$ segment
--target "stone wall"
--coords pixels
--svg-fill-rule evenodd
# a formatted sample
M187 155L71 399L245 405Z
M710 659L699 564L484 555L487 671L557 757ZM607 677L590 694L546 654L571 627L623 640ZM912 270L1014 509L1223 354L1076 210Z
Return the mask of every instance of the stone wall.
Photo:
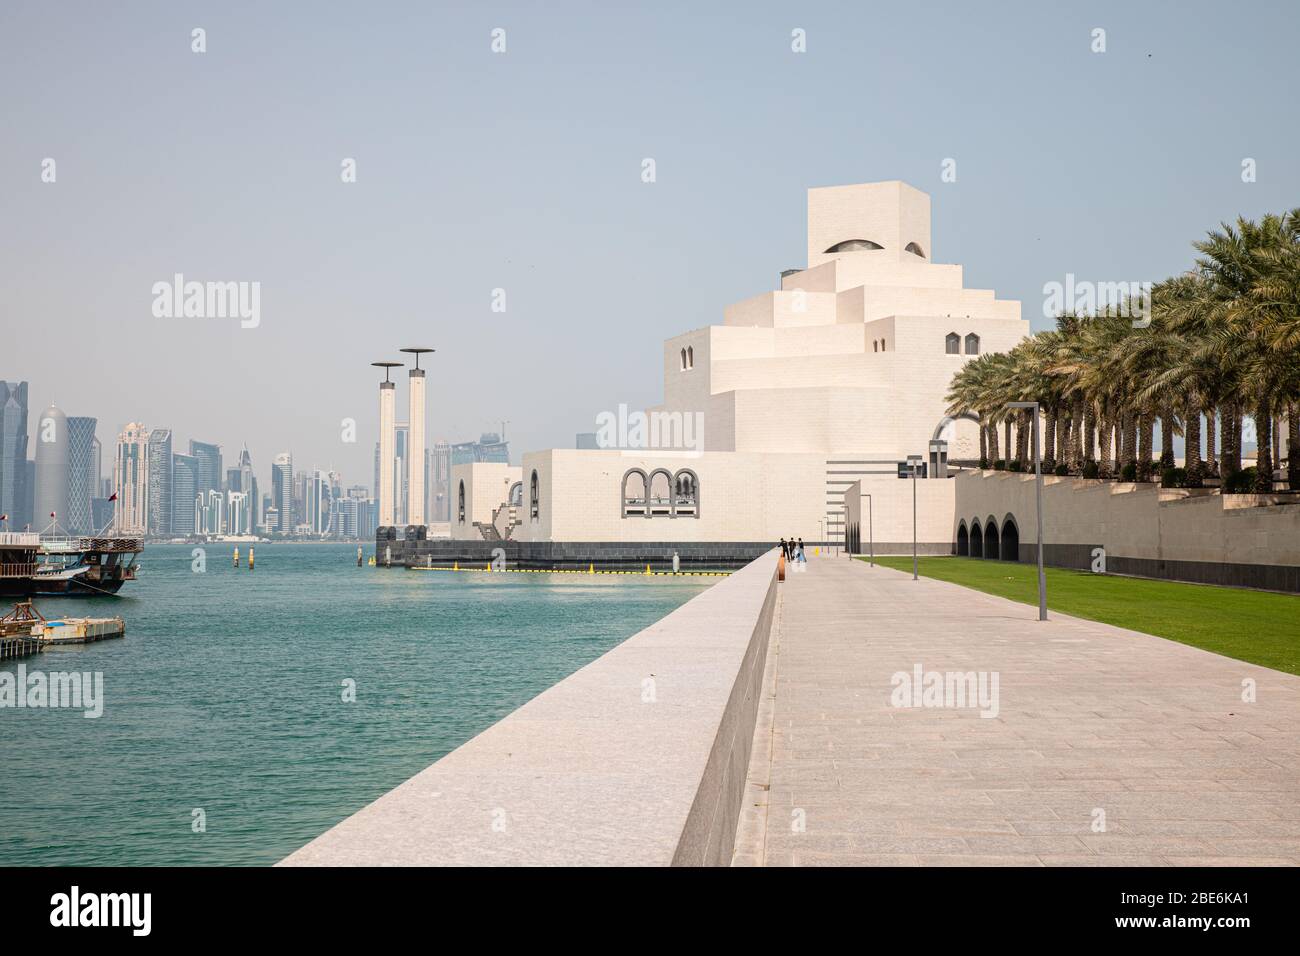
M743 796L767 649L777 600L776 555L774 549L559 683L434 764L289 856L281 865L728 865Z
M1300 504L1288 496L1220 495L1204 490L1163 489L1152 483L1121 483L1053 476L1044 478L1044 562L1057 566L1090 569L1103 556L1107 572L1222 585L1300 592ZM1034 561L1037 529L1033 474L975 470L958 475L952 537L954 552L964 525L968 535L977 518L985 529L991 520L1001 532L1011 521L1019 532L1018 560Z

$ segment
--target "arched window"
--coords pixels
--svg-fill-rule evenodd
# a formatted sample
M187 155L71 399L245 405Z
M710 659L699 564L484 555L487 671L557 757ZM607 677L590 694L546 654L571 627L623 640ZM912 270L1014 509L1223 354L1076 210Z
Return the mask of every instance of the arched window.
M832 246L826 250L826 254L832 254L844 252L878 250L884 249L882 246L872 241L863 239L854 239L840 242Z
M693 369L694 365L693 346L688 346L687 351L687 369Z
M946 354L960 354L961 342L961 338L959 334L955 332L949 332L945 338L945 350Z
M539 480L537 471L533 470L531 474L530 485L530 517L535 520L539 518Z
M909 242L905 247L905 251L913 254L924 259L925 258L925 254L921 247L916 242Z
M881 351L883 352L887 351L886 341L883 337L880 341L881 345Z
M522 482L515 482L510 488L508 498L508 503L510 507L522 507L523 503L523 486Z
M631 469L623 475L622 486L622 516L645 516L647 507L646 496L646 490L647 482L645 473L638 469Z
M682 348L680 354L680 370L687 370L687 353L685 348Z
M672 478L669 472L663 469L657 469L648 475L648 516L668 516L672 514Z
M969 333L965 338L965 351L967 355L975 355L980 354L980 337L974 333Z
M879 344L878 340L873 340L873 352L879 352Z
M688 516L699 517L699 490L698 479L695 473L688 469L682 469L677 472L673 479L673 513L677 516Z
M463 524L466 518L465 505L465 489L464 480L459 481L458 498L458 521Z

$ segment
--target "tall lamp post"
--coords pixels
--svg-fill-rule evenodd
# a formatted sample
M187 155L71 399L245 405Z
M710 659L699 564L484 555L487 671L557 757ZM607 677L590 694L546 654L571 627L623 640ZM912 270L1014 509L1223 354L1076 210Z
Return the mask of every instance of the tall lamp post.
M1039 415L1040 403L1032 401L1008 403L1006 408L1032 411L1032 453L1034 460L1036 492L1037 558L1037 572L1039 599L1039 621L1047 621L1046 589L1044 567L1043 538L1043 482L1039 436Z
M872 495L868 494L863 497L866 497L868 501L869 517L869 565L874 568L874 556L873 523L872 509L873 511Z
M909 455L907 459L912 480L913 508L913 580L919 580L917 552L917 518L916 485L917 473L924 456L916 455Z

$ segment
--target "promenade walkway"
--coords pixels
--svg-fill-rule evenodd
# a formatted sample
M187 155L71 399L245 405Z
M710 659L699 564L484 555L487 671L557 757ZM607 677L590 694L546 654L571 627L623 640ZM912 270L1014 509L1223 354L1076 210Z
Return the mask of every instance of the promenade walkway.
M733 865L1139 865L1300 863L1300 678L1143 634L1055 614L1041 624L1033 607L841 557L816 559L782 584ZM891 703L896 672L912 675L922 672L983 672L999 681L982 718L980 706L899 707ZM1253 680L1255 703L1242 701Z

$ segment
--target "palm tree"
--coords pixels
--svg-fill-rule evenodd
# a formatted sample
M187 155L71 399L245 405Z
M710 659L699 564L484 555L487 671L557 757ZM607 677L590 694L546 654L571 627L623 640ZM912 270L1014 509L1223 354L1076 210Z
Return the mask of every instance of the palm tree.
M1277 330L1294 323L1294 303L1273 296L1287 282L1280 272L1294 263L1293 250L1300 241L1300 209L1281 216L1267 215L1258 223L1238 218L1236 225L1223 224L1221 230L1194 244L1201 256L1196 262L1210 284L1208 315L1212 333L1227 361L1239 372L1243 394L1254 416L1257 436L1256 490L1264 493L1273 489L1272 426L1274 410L1295 395L1296 351L1276 348L1273 343L1287 338Z

